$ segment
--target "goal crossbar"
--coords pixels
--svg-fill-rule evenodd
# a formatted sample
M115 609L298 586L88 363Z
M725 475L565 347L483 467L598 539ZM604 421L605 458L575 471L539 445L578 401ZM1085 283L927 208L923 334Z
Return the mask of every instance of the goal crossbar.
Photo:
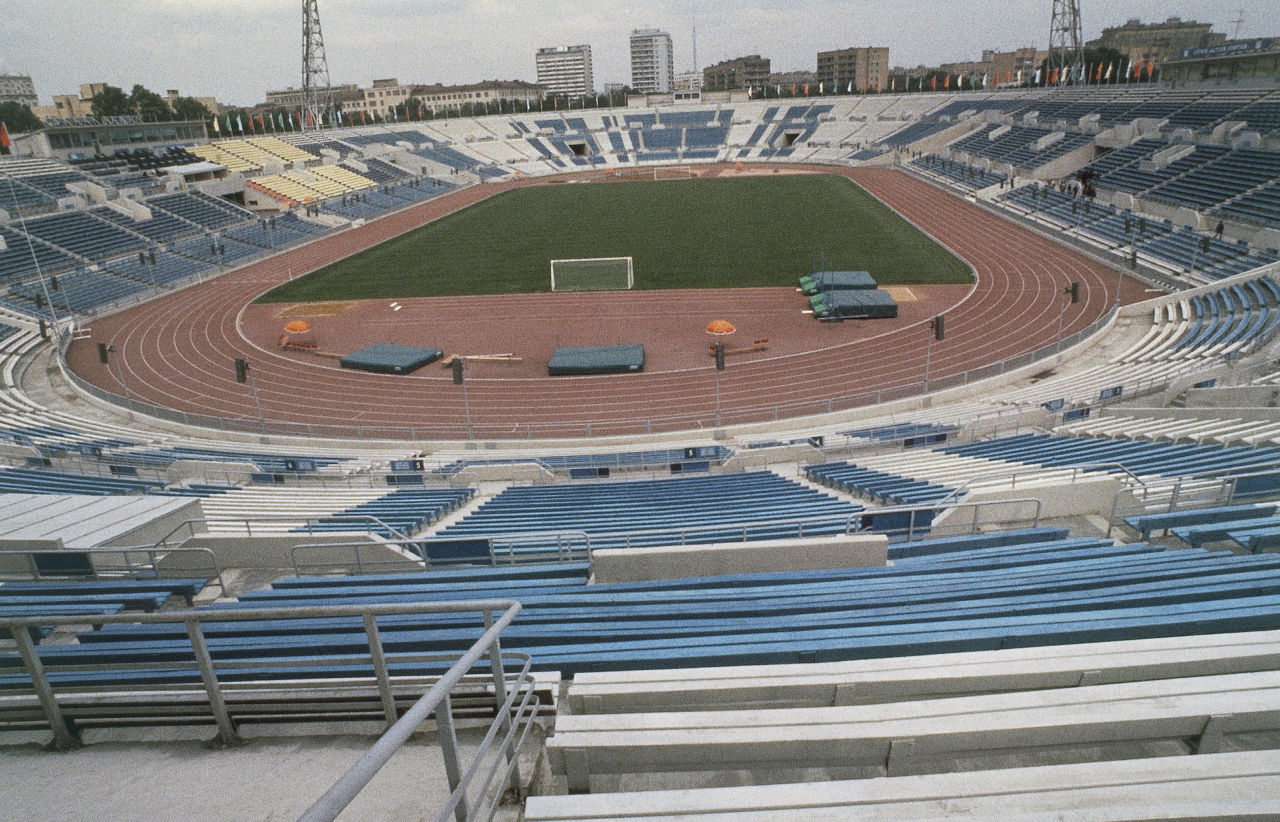
M551 291L629 290L634 287L634 270L632 257L604 257L596 258L561 259L551 260L550 266Z

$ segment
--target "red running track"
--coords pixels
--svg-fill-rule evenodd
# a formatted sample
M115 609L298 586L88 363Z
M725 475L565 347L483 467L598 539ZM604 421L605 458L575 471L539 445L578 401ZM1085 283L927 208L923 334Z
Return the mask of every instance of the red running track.
M540 180L475 186L285 253L94 323L92 338L73 343L66 358L75 374L107 391L168 409L231 420L234 427L253 430L260 426L252 391L236 382L231 364L236 356L249 359L267 430L323 436L433 439L510 438L620 434L703 428L716 424L715 372L708 367L616 376L569 378L468 378L465 393L441 370L402 376L373 375L304 361L253 345L240 331L240 312L262 292L290 277L315 269L501 191ZM1113 270L904 173L889 169L820 169L850 177L974 267L979 276L971 293L946 311L946 340L932 344L929 367L931 385L1055 342L1065 287L1074 280L1081 284L1081 303L1067 306L1062 332L1067 336L1105 315L1121 286L1123 303L1144 298L1143 286ZM804 352L736 362L719 375L719 411L724 424L801 416L918 392L924 377L929 335L922 321L892 333ZM671 311L670 294L637 292L628 296L653 311ZM98 365L95 344L109 339L117 350L111 366Z

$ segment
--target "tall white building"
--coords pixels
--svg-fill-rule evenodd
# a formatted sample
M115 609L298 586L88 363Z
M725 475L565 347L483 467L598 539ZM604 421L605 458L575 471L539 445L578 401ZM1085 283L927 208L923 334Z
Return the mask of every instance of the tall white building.
M536 64L537 82L549 94L580 95L594 93L591 50L589 45L542 47L536 52Z
M674 89L674 66L672 40L668 33L655 29L633 30L630 36L630 44L632 89L639 93L671 93Z
M38 105L38 100L32 79L26 75L0 75L0 102L15 102L33 109Z

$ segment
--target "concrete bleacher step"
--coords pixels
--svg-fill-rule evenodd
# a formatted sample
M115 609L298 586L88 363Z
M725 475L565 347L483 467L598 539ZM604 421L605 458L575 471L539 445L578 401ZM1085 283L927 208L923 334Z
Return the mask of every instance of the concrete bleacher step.
M816 664L743 666L590 673L577 674L566 694L568 709L574 714L849 705L1036 689L1065 688L1129 681L1270 670L1280 667L1280 630L1223 635L1219 637L1180 637L1053 646Z
M1009 765L1045 757L1050 761L1079 755L1080 750L1128 752L1190 741L1189 751L1218 752L1239 734L1273 734L1280 730L1280 670L985 695L837 707L561 716L546 748L553 772L566 775L570 791L591 791L591 775L704 771L718 772L826 768L873 768L889 775L965 769L967 762Z
M530 822L569 822L573 820L734 820L738 822L809 822L826 819L935 820L945 817L1028 822L1104 822L1115 820L1265 819L1280 803L1280 762L1271 751L1246 751L1183 757L1142 758L1123 761L1078 763L988 771L832 781L818 788L810 782L673 790L650 790L569 796L534 796L527 799L524 818Z

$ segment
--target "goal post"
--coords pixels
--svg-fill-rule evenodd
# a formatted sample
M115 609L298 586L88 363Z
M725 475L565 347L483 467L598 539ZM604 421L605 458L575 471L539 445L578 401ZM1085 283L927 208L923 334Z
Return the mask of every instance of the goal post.
M551 288L552 292L611 290L627 290L634 287L633 257L610 257L603 258L561 259L551 261Z

